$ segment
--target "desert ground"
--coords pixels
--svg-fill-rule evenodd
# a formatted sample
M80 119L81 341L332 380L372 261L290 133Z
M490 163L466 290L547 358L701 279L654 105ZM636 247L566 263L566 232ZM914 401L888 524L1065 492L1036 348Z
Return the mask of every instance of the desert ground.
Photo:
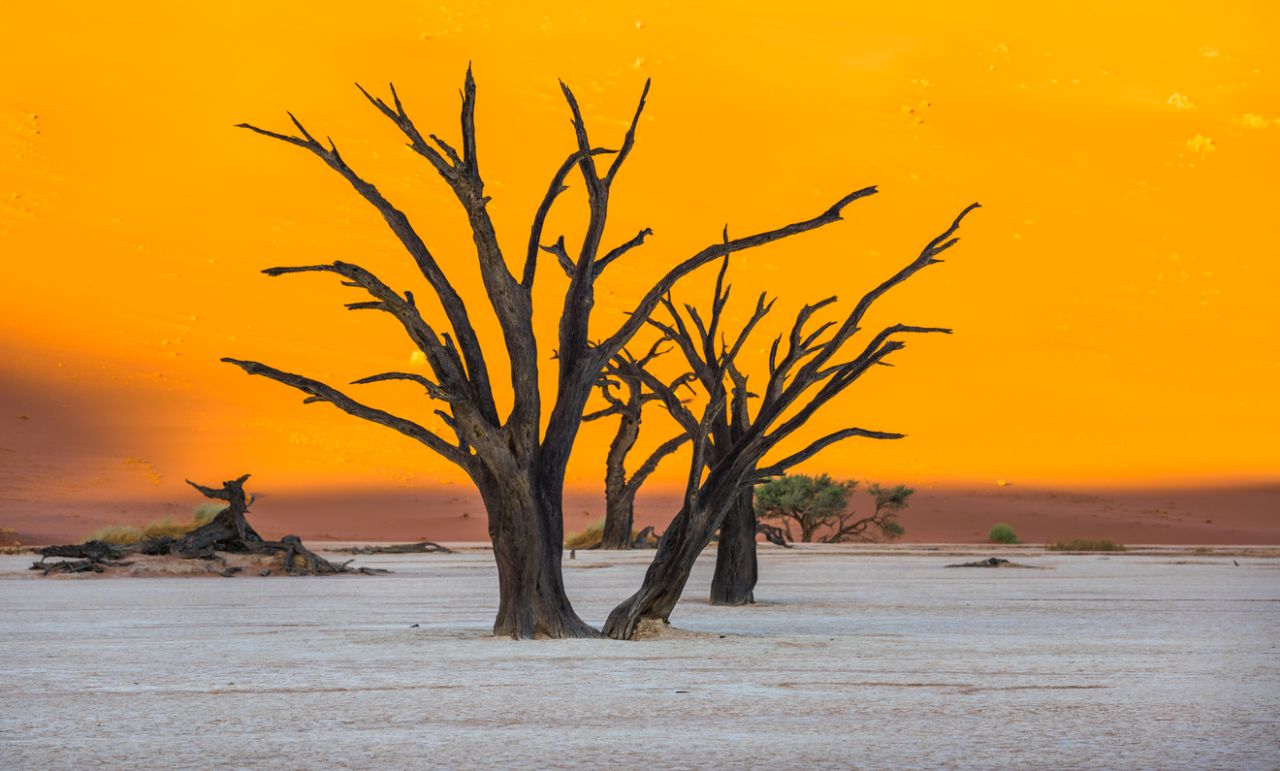
M511 641L488 636L497 597L492 555L478 544L454 555L363 556L357 564L393 569L386 576L186 578L33 577L29 555L0 556L0 656L8 669L0 687L0 766L29 768L382 767L632 767L1275 768L1280 766L1280 564L1276 549L1163 549L1140 555L1061 555L1030 548L898 547L762 547L762 579L753 608L718 608L704 602L711 560L703 558L666 637L637 641ZM651 553L579 552L564 564L569 591L583 617L597 625L639 582ZM945 565L998 553L1038 569L947 569Z

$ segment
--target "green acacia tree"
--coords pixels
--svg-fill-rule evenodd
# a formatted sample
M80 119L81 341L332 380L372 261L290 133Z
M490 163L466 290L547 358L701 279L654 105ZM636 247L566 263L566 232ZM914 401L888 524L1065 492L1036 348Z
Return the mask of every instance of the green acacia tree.
M813 542L835 543L853 540L869 541L881 538L894 541L906 531L896 517L906 507L913 490L903 485L885 487L874 483L865 488L874 500L874 510L866 517L850 509L850 500L858 485L856 481L836 481L825 473L816 477L801 475L782 476L760 485L755 490L755 507L759 518L780 520L789 540L795 540L792 523L799 528L801 542Z

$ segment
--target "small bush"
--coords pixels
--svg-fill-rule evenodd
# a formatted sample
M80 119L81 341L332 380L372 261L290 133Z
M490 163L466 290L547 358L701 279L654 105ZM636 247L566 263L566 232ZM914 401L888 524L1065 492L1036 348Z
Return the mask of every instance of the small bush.
M1110 539L1087 539L1077 538L1068 540L1060 540L1047 544L1045 548L1050 551L1093 552L1107 552L1126 551L1124 546Z
M999 523L992 527L988 533L988 539L990 543L1009 544L1016 544L1020 543L1013 528L1009 525L1004 523Z
M566 539L564 547L574 549L588 549L599 545L603 541L604 520L599 520L588 524L585 530L571 534Z
M0 528L0 547L9 547L22 546L17 537L16 531L9 528Z

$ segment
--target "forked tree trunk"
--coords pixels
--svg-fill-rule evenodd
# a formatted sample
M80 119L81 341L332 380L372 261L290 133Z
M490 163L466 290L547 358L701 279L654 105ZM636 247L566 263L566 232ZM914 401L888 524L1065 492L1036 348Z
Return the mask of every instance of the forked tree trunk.
M593 638L601 635L577 616L566 594L562 579L561 560L563 534L556 525L560 521L554 497L542 494L524 479L493 475L484 475L476 480L490 517L489 528L499 575L499 607L493 630L495 635L523 639L543 636L553 638Z
M749 488L740 493L721 525L714 576L711 586L710 600L713 605L727 605L734 606L755 603L753 592L758 576L756 540L757 522L753 502L753 491Z

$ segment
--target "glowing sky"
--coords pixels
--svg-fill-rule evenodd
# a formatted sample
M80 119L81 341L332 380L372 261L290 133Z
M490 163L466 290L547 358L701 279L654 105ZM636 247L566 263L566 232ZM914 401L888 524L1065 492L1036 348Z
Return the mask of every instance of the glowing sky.
M846 311L863 290L907 261L968 201L982 201L948 260L895 291L869 320L954 326L954 337L917 340L825 412L816 429L858 425L910 434L900 443L851 442L826 452L808 468L867 479L1118 484L1273 478L1280 467L1280 355L1276 184L1280 146L1279 15L1271 3L1072 4L908 2L884 3L447 3L4 3L0 4L0 245L6 283L0 329L5 464L37 447L41 464L65 484L178 485L183 475L216 480L248 470L278 486L431 485L464 477L415 443L217 362L224 355L255 359L338 383L411 364L412 347L386 316L345 312L341 303L361 299L326 276L267 279L261 267L351 259L425 298L428 291L377 215L315 157L231 127L242 120L283 130L289 108L410 214L495 342L463 216L443 184L353 88L354 80L381 93L392 79L420 127L456 139L460 77L471 60L479 83L479 147L493 215L512 261L521 254L531 212L573 140L557 77L574 86L597 144L617 144L646 76L655 82L636 148L615 188L609 243L651 226L656 235L602 279L595 321L602 336L665 267L717 239L724 222L738 235L815 215L845 192L873 183L882 189L831 228L737 258L733 275L739 320L758 290L779 294L770 335L803 303L836 293ZM587 427L570 473L572 486L597 485L610 426ZM427 420L433 406L408 385L353 386L366 401ZM544 351L551 352L562 274L544 269L537 293ZM565 198L549 232L581 233L580 186ZM698 275L676 294L703 303L709 276ZM673 485L685 475L683 459L661 469L657 483ZM647 439L654 445L674 429L655 414Z

